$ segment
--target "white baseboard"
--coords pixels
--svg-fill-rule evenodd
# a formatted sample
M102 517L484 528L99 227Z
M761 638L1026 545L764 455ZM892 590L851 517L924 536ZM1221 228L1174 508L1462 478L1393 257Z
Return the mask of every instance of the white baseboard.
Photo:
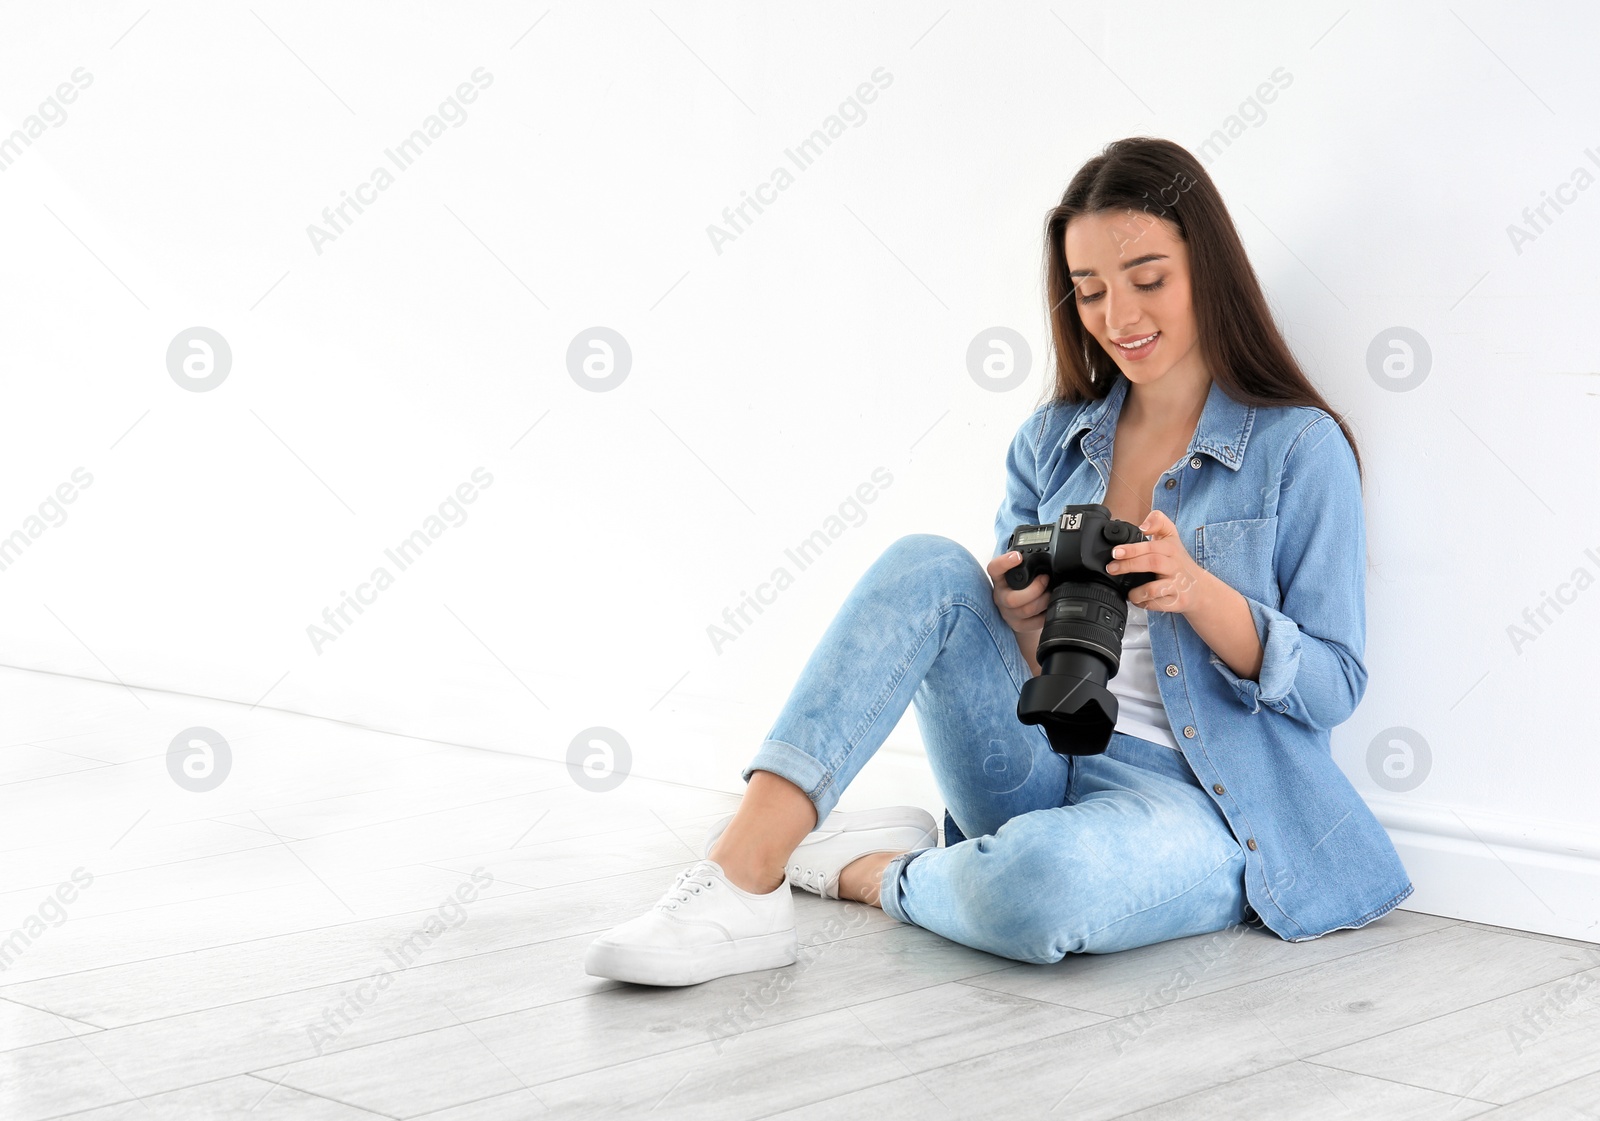
M1363 797L1388 832L1416 890L1402 905L1402 909L1600 943L1600 834L1563 824L1534 821L1368 794Z

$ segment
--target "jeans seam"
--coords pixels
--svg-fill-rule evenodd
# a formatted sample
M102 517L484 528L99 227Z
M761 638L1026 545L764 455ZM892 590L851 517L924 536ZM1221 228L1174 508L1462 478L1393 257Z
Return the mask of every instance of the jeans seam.
M856 727L847 738L849 753L853 755L861 739L879 718L885 706L903 681L910 663L921 650L944 614L941 610L891 672L890 679Z
M1019 693L1031 675L1023 674L1021 682L1006 656L1007 648L991 627L982 610L975 606L963 596L952 594L949 603L941 609L941 616L949 607L962 606L971 611L988 634L1003 665ZM1021 649L1017 645L1016 636L1008 626L1006 633L1012 638L1012 646L1017 647L1019 658Z
M1008 675L1016 686L1015 672L1008 663L1003 649L982 612L960 593L950 593L941 603L933 618L918 639L894 669L890 680L856 728L847 738L848 754L853 755L861 739L882 714L883 709L903 681L909 664L925 645L928 638L938 626L941 620L954 608L963 607L972 613L988 635ZM832 782L832 771L828 779Z

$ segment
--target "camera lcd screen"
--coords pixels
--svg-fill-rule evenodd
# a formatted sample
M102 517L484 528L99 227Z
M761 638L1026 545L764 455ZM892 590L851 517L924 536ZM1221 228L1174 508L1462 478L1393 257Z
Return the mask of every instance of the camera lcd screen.
M1025 545L1030 545L1048 542L1051 536L1051 529L1037 529L1022 533L1017 537L1016 544L1020 546Z

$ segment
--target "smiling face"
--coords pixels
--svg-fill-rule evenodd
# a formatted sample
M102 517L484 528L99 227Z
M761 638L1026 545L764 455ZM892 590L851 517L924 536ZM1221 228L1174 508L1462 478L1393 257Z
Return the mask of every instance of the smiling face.
M1064 249L1078 314L1084 326L1133 384L1149 384L1177 371L1182 379L1203 377L1197 325L1192 304L1188 247L1170 221L1127 210L1078 215L1066 225Z

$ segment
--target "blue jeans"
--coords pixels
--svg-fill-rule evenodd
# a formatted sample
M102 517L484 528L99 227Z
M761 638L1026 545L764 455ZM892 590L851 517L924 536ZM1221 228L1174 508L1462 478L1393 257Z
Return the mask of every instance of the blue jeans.
M929 760L946 806L946 843L897 856L883 871L880 903L887 914L977 949L1025 963L1052 963L1070 952L1104 953L1221 929L1246 919L1243 849L1179 751L1116 732L1102 755L1071 757L1053 752L1041 728L1019 723L1015 703L1029 674L1014 634L999 614L984 567L960 544L939 536L909 535L891 544L856 584L815 649L775 723L742 776L747 783L757 768L781 775L809 794L821 821L913 702Z

